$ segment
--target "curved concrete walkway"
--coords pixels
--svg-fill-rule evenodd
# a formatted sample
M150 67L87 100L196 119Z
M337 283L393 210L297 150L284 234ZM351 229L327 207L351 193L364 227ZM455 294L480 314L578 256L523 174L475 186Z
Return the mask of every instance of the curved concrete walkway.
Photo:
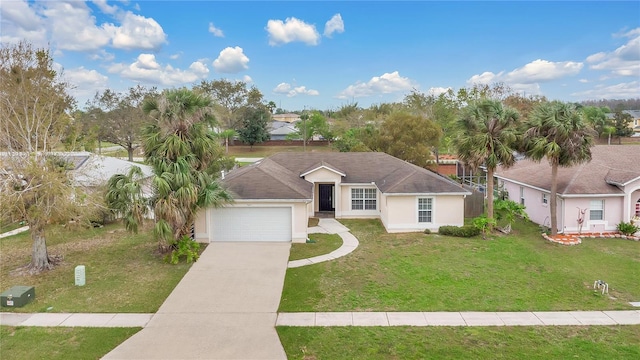
M327 254L305 259L289 261L288 268L293 268L305 266L336 259L352 252L359 246L359 242L356 237L351 234L349 229L334 219L324 219L319 219L319 226L308 228L308 234L316 233L337 234L342 238L343 242L341 247Z

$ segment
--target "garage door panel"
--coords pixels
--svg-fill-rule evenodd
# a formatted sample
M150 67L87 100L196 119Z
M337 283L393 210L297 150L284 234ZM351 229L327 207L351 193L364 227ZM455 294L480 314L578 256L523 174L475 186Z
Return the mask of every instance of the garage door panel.
M227 207L225 208L214 209L211 213L212 237L211 241L271 241L286 242L291 241L291 232L292 220L290 207Z

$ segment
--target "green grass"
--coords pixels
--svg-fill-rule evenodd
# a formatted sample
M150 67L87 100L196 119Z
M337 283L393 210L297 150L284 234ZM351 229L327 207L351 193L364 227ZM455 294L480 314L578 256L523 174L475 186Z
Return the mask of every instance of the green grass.
M0 234L14 230L22 227L26 225L26 223L21 221L17 221L19 222L8 223L10 224L5 224L0 222Z
M236 157L267 157L280 152L303 152L304 149L302 145L297 146L267 146L255 145L252 150L250 146L230 146L228 155ZM306 151L309 152L326 152L335 151L331 146L307 146Z
M125 340L140 330L140 328L97 328L63 327L50 328L42 327L16 327L0 326L0 357L4 359L45 359L49 360L60 359L68 360L73 359L99 359Z
M70 231L58 226L51 226L47 232L47 242L49 255L63 255L63 261L54 269L34 276L16 270L30 262L31 240L28 232L6 238L0 239L0 282L4 290L16 285L26 285L35 286L36 299L22 308L2 308L2 311L29 312L155 312L184 275L189 268L190 264L171 265L164 263L161 256L156 253L157 243L152 237L150 228L146 228L138 234L127 233L118 222L100 229L77 228ZM86 265L86 285L81 287L74 285L75 281L74 273L76 265Z
M316 256L327 254L339 248L342 244L342 240L338 234L310 234L308 238L314 242L308 243L294 243L291 248L289 260L293 260L304 259Z
M278 327L277 330L284 347L288 359L320 360L325 359L337 360L342 359L521 359L640 359L640 326L601 326L583 327L551 326L549 327L317 327L313 328L297 327Z
M279 312L322 311L532 311L630 309L629 301L640 301L640 282L637 277L640 266L640 243L621 239L585 239L579 246L563 246L543 240L536 225L522 222L515 223L512 235L496 236L484 241L480 237L467 239L417 233L401 234L387 234L378 220L342 220L360 242L360 246L351 254L333 261L287 270ZM592 285L597 278L609 282L611 297L594 292Z

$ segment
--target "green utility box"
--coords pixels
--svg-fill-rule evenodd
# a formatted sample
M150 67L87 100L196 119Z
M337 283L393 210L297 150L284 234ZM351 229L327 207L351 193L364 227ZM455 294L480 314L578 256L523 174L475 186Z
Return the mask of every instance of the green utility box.
M0 294L0 305L3 307L21 307L32 301L35 297L35 288L32 286L15 286L5 291Z

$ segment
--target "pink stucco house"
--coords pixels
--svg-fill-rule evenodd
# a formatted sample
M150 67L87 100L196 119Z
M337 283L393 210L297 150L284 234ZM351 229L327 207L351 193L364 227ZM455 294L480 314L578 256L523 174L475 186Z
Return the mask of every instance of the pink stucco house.
M234 196L234 202L221 208L210 208L200 213L195 223L195 239L202 242L225 241L269 241L304 242L307 238L308 219L320 213L334 218L379 218L388 232L405 232L431 230L436 232L441 225L464 225L464 198L471 193L446 177L411 164L384 153L342 153L318 152L314 153L279 153L251 165L234 170L224 177L223 184Z
M640 216L640 146L630 145L597 145L592 148L592 160L588 163L566 168L560 167L558 173L558 195L556 200L558 207L558 231L567 233L586 232L614 231L621 221L628 222ZM551 183L551 167L546 160L539 162L524 159L517 162L512 168L497 170L496 175L498 182L508 193L509 199L524 204L531 220L539 224L549 226L550 222L549 198Z

